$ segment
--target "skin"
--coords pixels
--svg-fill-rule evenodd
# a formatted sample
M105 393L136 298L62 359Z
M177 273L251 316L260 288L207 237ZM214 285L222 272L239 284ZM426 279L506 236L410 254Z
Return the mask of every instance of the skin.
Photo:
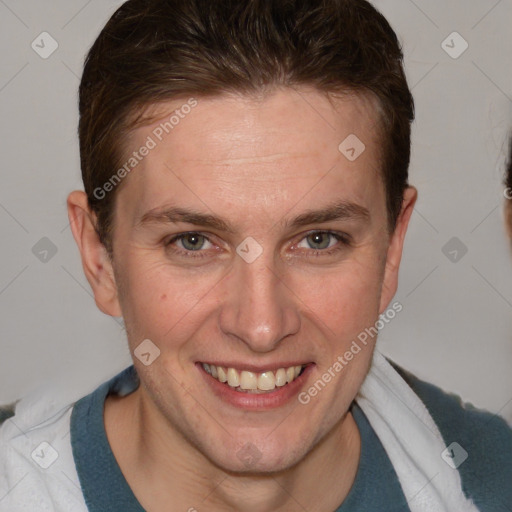
M112 450L132 490L146 510L285 511L331 512L342 503L355 479L360 453L360 435L349 408L370 366L375 338L306 406L293 399L280 407L263 411L243 411L216 396L201 376L195 362L230 361L272 367L279 361L304 361L314 365L301 390L307 390L349 347L360 332L373 325L395 295L405 233L417 197L414 187L405 191L401 213L393 233L388 232L384 185L379 174L379 144L375 104L369 97L354 95L329 101L324 94L309 88L294 89L283 88L259 98L231 95L198 99L198 106L175 127L121 184L116 203L112 263L93 229L95 218L82 191L71 192L67 202L74 236L98 307L107 315L124 316L131 353L146 338L160 349L160 356L148 366L133 358L142 386L125 398L109 396L105 405L105 427ZM146 212L170 205L189 208L225 219L233 232L189 223L138 222ZM356 204L368 213L294 228L284 222L308 211L321 209L338 201ZM349 134L356 134L367 149L352 163L337 148ZM249 235L259 243L264 252L250 264L240 257L235 250ZM141 146L161 120L135 130L126 144L127 154ZM237 455L247 445L260 454L249 465ZM175 235L192 231L208 238L182 239L165 246ZM184 103L175 101L160 106L162 118ZM329 235L314 237L316 231L328 231L348 237L346 244Z
M506 232L508 236L509 239L512 240L512 202L510 199L506 198L504 208L505 226Z

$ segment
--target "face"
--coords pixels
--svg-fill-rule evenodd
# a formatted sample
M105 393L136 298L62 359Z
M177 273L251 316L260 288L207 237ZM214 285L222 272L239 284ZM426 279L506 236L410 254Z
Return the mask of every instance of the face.
M186 101L172 102L163 106L162 119L134 131L126 144L127 158L151 138L156 143L118 189L113 243L116 296L124 318L132 354L145 339L146 366L136 357L132 358L142 381L141 391L147 403L190 446L218 466L230 471L278 471L299 462L323 439L341 425L369 367L375 340L369 339L349 361L343 357L363 330L374 325L394 294L404 234L414 199L409 188L395 233L388 233L384 186L379 174L379 144L375 106L370 99L358 95L330 101L318 91L282 89L259 100L232 95L203 99L166 134L157 128ZM352 133L366 146L355 160L361 146L338 147ZM320 379L324 384L315 392L308 392ZM102 306L103 311L113 314L116 306ZM96 284L97 302L103 290ZM239 390L243 386L263 390Z

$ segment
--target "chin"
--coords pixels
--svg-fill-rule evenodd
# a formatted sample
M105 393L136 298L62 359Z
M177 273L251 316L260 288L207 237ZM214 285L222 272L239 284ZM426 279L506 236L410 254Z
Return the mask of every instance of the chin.
M275 439L270 441L266 435L262 436L259 441L255 439L253 434L253 442L244 437L244 442L239 439L227 446L220 446L212 451L211 446L203 452L212 463L226 472L240 474L258 474L265 475L282 472L292 467L302 460L308 451L304 442L292 441L290 436L286 436L286 441Z
M264 457L261 453L253 456L247 453L241 461L236 453L231 457L223 457L216 465L226 472L239 475L262 475L260 476L275 474L283 472L296 465L301 460L301 456L294 456L288 453L277 454L273 457Z

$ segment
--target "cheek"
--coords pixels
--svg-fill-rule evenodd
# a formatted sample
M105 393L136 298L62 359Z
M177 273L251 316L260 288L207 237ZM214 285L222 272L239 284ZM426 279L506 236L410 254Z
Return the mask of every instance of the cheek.
M193 335L216 309L226 304L226 287L222 280L222 272L194 272L176 268L151 258L147 255L127 261L123 271L123 286L121 302L127 330L132 345L146 338L152 339L160 345L167 344L172 339L172 345L180 345ZM335 338L340 343L344 343L375 322L378 315L382 272L375 256L371 251L362 251L360 256L330 269L318 269L310 271L288 269L287 273L282 276L290 293L290 302L310 324L323 331L327 339Z
M350 265L342 266L322 275L316 274L313 278L301 277L297 279L294 289L303 290L298 295L306 310L310 311L328 327L331 332L340 333L340 329L348 335L353 335L373 323L378 315L380 300L380 288L382 276L382 270L376 265L370 266L352 262Z
M185 318L189 319L200 311L203 303L207 302L208 295L213 294L216 280L214 276L203 275L172 271L168 265L160 263L149 264L141 258L126 266L124 270L123 280L125 284L121 292L121 300L123 313L128 331L133 339L148 338L163 341L169 336L176 338L178 332L183 331L186 326L192 327L190 322L181 322Z

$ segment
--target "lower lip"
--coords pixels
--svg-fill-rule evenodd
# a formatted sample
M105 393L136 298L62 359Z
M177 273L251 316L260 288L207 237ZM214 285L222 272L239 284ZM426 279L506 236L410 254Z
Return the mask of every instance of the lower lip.
M224 383L222 383L207 373L204 369L201 363L195 363L203 377L214 393L222 400L235 407L255 411L262 411L276 408L284 405L298 395L306 380L313 369L314 364L308 364L300 376L284 386L278 387L273 391L262 394L258 394L241 392L236 391L231 387Z

